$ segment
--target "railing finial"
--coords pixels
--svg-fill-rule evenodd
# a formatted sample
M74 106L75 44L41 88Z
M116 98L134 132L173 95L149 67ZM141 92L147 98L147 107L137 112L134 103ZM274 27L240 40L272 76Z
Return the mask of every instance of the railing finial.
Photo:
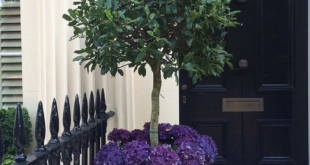
M70 130L71 121L71 117L70 106L68 95L66 95L64 106L63 115L63 120L64 132L62 134L63 137L67 137L72 136L72 134Z
M101 105L100 100L100 94L99 89L97 89L96 94L95 108L96 112L96 119L101 119L101 111L100 113L101 109L100 111L101 107L100 109Z
M24 153L24 148L26 141L26 133L24 120L22 110L20 102L19 104L18 102L15 114L14 131L13 133L14 143L16 147L16 153L15 158L14 158L16 162L23 162L25 161L27 157Z
M42 102L41 101L38 103L37 116L36 114L35 131L35 136L37 144L36 151L45 151L46 149L44 145L45 136L46 130L44 114Z
M87 121L88 117L88 105L86 93L85 92L83 96L82 111L82 127L87 127L88 125Z
M80 107L79 98L78 94L76 94L74 106L73 118L74 122L74 127L72 131L75 132L81 131L80 124L81 114L80 116L81 111L80 113Z
M57 105L55 97L53 100L51 115L50 118L50 128L51 138L49 142L49 144L55 144L60 142L58 138L59 126L59 118Z
M91 91L90 95L89 108L89 112L90 118L89 119L89 123L94 123L95 122L94 115L95 108L94 107L94 98L93 91Z

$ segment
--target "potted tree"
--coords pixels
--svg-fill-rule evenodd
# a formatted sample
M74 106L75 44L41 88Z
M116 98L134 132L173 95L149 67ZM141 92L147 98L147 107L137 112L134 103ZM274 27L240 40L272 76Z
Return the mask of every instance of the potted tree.
M74 27L74 34L71 39L80 38L85 38L85 48L75 51L79 56L75 57L72 61L86 62L85 68L89 71L93 71L98 65L101 69L101 74L111 73L114 77L117 73L123 75L122 68L126 66L132 67L142 76L146 76L146 66L148 65L151 69L153 77L153 87L151 95L152 105L149 132L150 142L151 146L157 146L159 142L158 122L159 114L159 101L162 79L174 77L178 83L178 71L182 69L186 69L195 84L203 75L211 75L218 76L223 72L225 64L232 68L230 61L231 55L224 50L225 44L226 27L233 27L237 25L235 15L237 11L230 11L229 4L230 0L81 0L73 3L77 8L68 10L68 14L64 14L62 17L70 23L67 25Z

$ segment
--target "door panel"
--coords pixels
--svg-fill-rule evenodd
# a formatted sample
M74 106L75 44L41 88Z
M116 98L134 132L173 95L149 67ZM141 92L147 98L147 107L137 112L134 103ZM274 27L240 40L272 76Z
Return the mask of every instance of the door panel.
M301 147L295 144L303 144L308 146L307 133L296 132L296 130L307 130L307 117L300 114L307 114L307 107L301 107L307 105L307 99L300 100L296 99L299 95L307 98L301 88L307 89L307 84L296 81L301 81L300 71L305 72L301 66L305 69L307 62L300 59L300 57L307 59L307 53L295 50L298 42L298 48L307 49L306 39L297 29L301 26L305 27L307 23L296 23L301 16L307 17L307 12L296 11L297 6L307 5L306 2L287 0L250 0L245 3L232 2L231 6L232 10L241 10L241 14L238 15L239 27L230 29L226 38L227 42L226 49L233 54L232 62L235 66L234 70L225 69L221 77L205 77L196 84L192 84L185 71L180 71L180 123L190 125L201 133L210 135L217 142L219 153L215 164L249 165L260 164L300 164L308 162L306 147ZM223 112L222 102L223 98L262 98L264 103L263 112ZM243 69L236 67L240 59L247 59L249 68ZM296 139L304 139L303 143ZM188 86L182 89L182 85Z

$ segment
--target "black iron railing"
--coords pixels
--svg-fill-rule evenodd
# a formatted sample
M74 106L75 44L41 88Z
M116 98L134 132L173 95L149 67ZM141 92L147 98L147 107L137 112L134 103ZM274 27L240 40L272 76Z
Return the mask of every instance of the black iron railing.
M74 126L72 130L70 130L71 122L71 115L68 95L65 100L63 112L63 123L64 131L61 137L58 137L59 129L59 118L57 104L55 98L53 101L50 117L50 122L49 127L51 138L48 143L49 144L44 145L46 130L46 128L43 110L42 102L39 101L35 126L35 137L37 144L35 151L26 156L24 153L24 147L26 140L25 127L23 119L22 109L20 104L18 104L15 116L14 135L14 141L16 148L15 164L14 162L13 165L46 165L47 163L50 165L58 165L61 161L65 165L69 165L72 161L72 155L73 157L73 164L80 165L80 154L82 158L81 162L83 165L92 164L97 153L102 145L106 143L106 136L107 120L115 114L113 111L106 113L106 108L104 92L103 88L101 92L101 96L98 89L96 95L96 101L92 91L90 95L89 104L88 103L86 94L83 95L82 111L80 109L79 96L76 94L73 111L73 120ZM3 155L3 143L1 130L0 126L0 165L1 163L1 159ZM82 125L79 124L82 117Z

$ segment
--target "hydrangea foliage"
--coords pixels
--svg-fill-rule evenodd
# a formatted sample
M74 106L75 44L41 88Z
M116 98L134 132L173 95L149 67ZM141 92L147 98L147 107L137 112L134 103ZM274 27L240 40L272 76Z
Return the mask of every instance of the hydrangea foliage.
M216 145L212 138L206 135L201 135L191 127L183 125L172 125L168 123L162 123L158 125L159 131L158 132L161 144L151 148L148 133L150 124L146 123L143 130L139 130L137 129L130 132L123 129L115 129L108 135L108 139L113 141L102 147L102 148L99 152L95 161L95 165L137 165L135 164L144 165L183 165L187 164L196 165L209 165L213 163L217 154L218 154ZM115 160L112 164L111 160Z

